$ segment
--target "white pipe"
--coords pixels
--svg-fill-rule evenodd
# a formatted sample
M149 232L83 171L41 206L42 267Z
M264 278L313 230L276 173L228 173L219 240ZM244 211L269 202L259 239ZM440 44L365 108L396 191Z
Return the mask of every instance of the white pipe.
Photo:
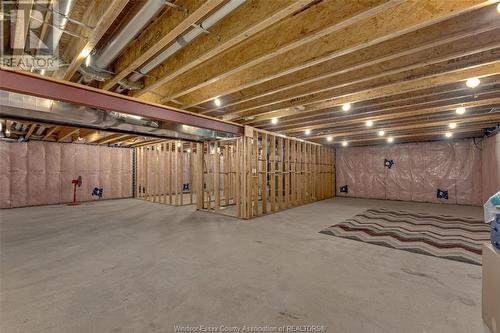
M103 69L110 65L112 61L116 59L116 58L132 39L136 37L151 19L163 8L165 1L155 0L148 0L146 4L142 6L126 26L120 31L113 38L96 58L94 63L96 67Z
M130 76L129 81L135 82L142 78L142 77L164 61L198 36L205 31L195 26L193 29L179 38L178 38L176 42L166 49L153 59ZM222 7L206 19L200 24L203 29L208 29L245 2L245 0L232 0Z

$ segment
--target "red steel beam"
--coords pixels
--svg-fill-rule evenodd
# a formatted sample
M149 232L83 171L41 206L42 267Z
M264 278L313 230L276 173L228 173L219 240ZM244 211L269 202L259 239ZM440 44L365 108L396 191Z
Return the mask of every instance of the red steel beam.
M162 121L170 122L229 133L240 135L244 134L244 127L239 124L218 119L158 104L141 101L137 99L103 90L98 89L69 82L57 80L0 66L0 89L13 92L81 105L109 111L114 111Z

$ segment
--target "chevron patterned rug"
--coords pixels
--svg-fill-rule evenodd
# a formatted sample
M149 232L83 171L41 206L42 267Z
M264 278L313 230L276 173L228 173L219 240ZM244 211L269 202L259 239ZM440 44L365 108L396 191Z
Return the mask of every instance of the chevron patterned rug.
M476 218L450 216L381 209L369 209L345 221L327 228L319 232L324 234L351 239L368 243L452 260L481 265L482 244L490 240L490 227L480 219Z

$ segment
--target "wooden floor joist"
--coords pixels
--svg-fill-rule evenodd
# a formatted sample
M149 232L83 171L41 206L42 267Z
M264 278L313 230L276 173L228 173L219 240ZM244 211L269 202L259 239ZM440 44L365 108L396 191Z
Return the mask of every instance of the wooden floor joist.
M73 83L41 79L37 74L52 75L53 71L36 68L24 68L32 73L16 73L2 66L1 90L143 118L145 124L153 120L158 128L174 130L184 125L210 130L211 138L229 135L231 139L191 145L189 149L205 151L199 158L204 163L191 171L201 173L204 189L190 195L195 199L201 198L198 207L224 212L226 204L235 205L236 215L250 216L300 204L316 197L321 186L309 179L313 170L321 170L322 166L309 163L309 159L319 161L328 154L300 141L287 141L275 132L323 144L328 136L336 146L342 138L353 138L352 145L381 144L375 131L383 129L399 135L398 142L442 138L428 135L426 131L444 131L446 122L455 122L462 130L468 126L475 128L453 137L471 137L488 131L500 123L497 114L500 83L500 25L497 0L466 0L454 1L432 0L272 0L188 0L169 2L146 18L138 17L150 1L88 1L86 6L77 0L58 46L59 57L66 65L54 74ZM20 133L32 139L58 140L97 144L128 146L139 148L157 145L170 156L156 164L148 160L161 153L144 150L145 165L156 173L169 165L174 168L186 167L187 160L178 160L169 139L80 128L69 122L57 122L58 129L40 119L29 119ZM142 31L129 39L105 68L96 68L93 61L130 23L142 25ZM17 45L16 55L23 49L23 26L14 24L5 36L7 46ZM185 197L157 196L156 188L149 186L150 191L141 195L163 202L184 203ZM52 28L43 22L38 32L45 37ZM251 135L244 136L244 124L256 128ZM36 5L48 19L52 10ZM480 79L479 86L466 85L468 79ZM173 181L162 185L178 190L178 184ZM453 109L467 107L467 113L459 115ZM290 173L285 177L272 176L273 172ZM128 84L132 74L140 74L139 79L134 75L134 84ZM273 194L284 201L268 201ZM197 32L195 37L185 38L187 33ZM79 130L78 136L69 133L75 129ZM160 183L144 176L152 184ZM375 122L369 130L367 121ZM281 195L276 186L283 186ZM245 169L252 175L243 175Z
M196 84L193 77L189 82L188 89L176 88L162 88L156 90L160 95L172 97L182 102L185 107L208 100L217 96L223 96L233 89L242 89L243 83L259 84L271 79L298 71L345 54L356 52L368 47L416 30L472 10L474 8L480 8L491 3L483 0L453 1L426 0L422 1L405 1L374 16L348 26L341 30L322 38L320 43L311 42L298 49L289 50L278 57L273 57L262 63L238 71L231 76L220 79L208 86L212 81L204 79L203 84L204 88L181 98L181 94L187 95ZM170 91L176 92L172 96ZM182 85L182 81L176 84ZM203 66L200 71L204 71Z

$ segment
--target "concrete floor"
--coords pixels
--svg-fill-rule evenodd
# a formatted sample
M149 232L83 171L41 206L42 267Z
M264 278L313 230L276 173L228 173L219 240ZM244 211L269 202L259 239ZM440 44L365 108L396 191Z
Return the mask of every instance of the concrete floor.
M194 211L192 207L173 207L131 199L96 202L75 207L57 206L22 208L1 211L1 285L1 332L13 332L174 332L174 325L240 326L324 325L328 332L440 333L487 332L481 320L481 267L319 234L320 230L371 207L380 207L481 217L481 208L473 207L337 198L316 203L249 221L241 221L230 217Z

